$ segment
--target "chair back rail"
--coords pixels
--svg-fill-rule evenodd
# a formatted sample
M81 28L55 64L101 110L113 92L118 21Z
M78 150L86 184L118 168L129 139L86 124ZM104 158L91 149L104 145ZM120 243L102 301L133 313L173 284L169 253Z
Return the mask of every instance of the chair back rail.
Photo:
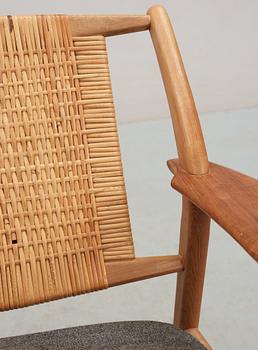
M100 34L106 37L108 36L119 35L128 33L133 32L143 31L149 29L150 23L150 16L146 15L87 15L81 16L69 16L69 21L71 29L72 34L74 37L79 36L84 36L95 35Z

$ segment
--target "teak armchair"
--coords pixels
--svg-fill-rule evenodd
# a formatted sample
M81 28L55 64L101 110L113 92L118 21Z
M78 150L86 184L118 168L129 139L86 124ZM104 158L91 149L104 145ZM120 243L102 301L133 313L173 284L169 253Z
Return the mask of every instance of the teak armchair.
M178 273L174 320L174 325L151 322L128 322L105 324L4 339L0 340L1 349L143 349L212 349L198 329L211 217L220 225L257 261L258 257L258 180L209 162L197 112L176 41L167 13L161 6L153 6L146 15L128 16L56 16L0 17L0 24L0 232L0 310L8 310L102 289L121 284L171 273ZM171 186L183 194L183 202L179 254L171 256L136 258L134 252L118 140L105 42L104 37L149 29L156 52L170 108L178 152L178 160L168 160L168 167L174 174Z

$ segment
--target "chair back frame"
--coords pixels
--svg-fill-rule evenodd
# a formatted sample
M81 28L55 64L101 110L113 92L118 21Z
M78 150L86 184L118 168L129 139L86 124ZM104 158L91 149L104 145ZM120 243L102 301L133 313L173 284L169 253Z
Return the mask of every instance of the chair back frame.
M169 18L164 8L160 6L154 6L149 9L146 15L139 15L75 16L67 16L72 35L77 41L80 47L80 38L100 35L104 37L140 31L149 30L156 53L169 104L180 164L183 169L190 174L206 174L209 169L207 154L198 115L177 43ZM107 286L113 286L134 281L176 272L178 273L174 320L175 325L192 333L209 348L208 344L198 330L209 237L210 218L187 199L183 199L179 254L173 256L138 258L130 257L126 260L109 261L105 263ZM9 26L13 26L12 17L9 17Z
M144 30L149 30L156 53L170 109L172 121L177 147L179 162L183 169L190 174L207 174L209 167L207 153L198 115L191 90L177 43L167 12L162 6L153 6L148 11L146 16L128 17L127 28L120 24L120 28L116 27L119 22L118 18L115 26L115 18L111 16L113 23L106 31L106 36L115 35ZM200 314L210 230L210 218L185 197L183 197L179 255L173 257L178 269L177 286L174 317L175 325L190 332L209 349L211 348L198 329ZM130 264L125 271L125 263L117 263L117 269L112 265L109 274L110 280L114 285L136 280L131 274ZM147 278L140 273L146 268L150 269L150 274L158 276L165 272L161 266L159 257L155 257L159 267L157 273L153 274L154 258L144 258L142 267L137 268L137 279ZM172 258L165 257L166 265L170 264L168 260ZM169 266L168 271L172 272L173 267ZM181 257L181 263L177 257ZM139 260L135 260L137 266Z

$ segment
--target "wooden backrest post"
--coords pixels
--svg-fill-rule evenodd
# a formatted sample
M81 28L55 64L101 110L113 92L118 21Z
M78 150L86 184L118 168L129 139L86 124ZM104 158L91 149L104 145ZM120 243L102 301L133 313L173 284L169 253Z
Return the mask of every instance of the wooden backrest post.
M180 54L172 27L167 13L163 7L159 6L154 6L149 9L148 13L151 17L150 32L156 52L166 92L171 114L175 135L180 164L186 171L192 174L205 174L208 170L208 160L204 141L197 112L182 60Z
M165 88L170 109L179 157L179 163L184 170L191 174L204 174L208 172L208 160L204 141L196 108L172 27L168 16L164 8L160 6L154 6L149 9L148 13L151 17L150 32L156 52ZM186 198L183 198L179 253L183 258L184 271L178 273L174 321L175 325L183 329L198 328L207 255L209 236L210 218Z
M179 254L183 257L183 261L184 271L177 274L177 284L175 305L174 314L174 324L178 327L183 329L198 328L199 323L205 273L209 239L210 222L210 218L190 201L185 197L183 197L180 236Z

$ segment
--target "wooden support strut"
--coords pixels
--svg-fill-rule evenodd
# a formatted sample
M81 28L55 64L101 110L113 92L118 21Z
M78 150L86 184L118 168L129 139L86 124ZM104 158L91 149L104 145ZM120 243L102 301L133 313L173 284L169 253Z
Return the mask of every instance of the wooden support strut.
M110 287L113 286L127 283L154 277L162 276L163 275L178 272L183 270L182 257L177 255L175 256L163 256L136 258L132 260L106 263L106 269L108 284Z
M183 257L184 271L178 274L174 318L174 324L178 327L183 329L194 328L198 328L201 306L203 288L207 255L209 238L210 218L185 197L183 197L182 212L180 239L179 254Z

